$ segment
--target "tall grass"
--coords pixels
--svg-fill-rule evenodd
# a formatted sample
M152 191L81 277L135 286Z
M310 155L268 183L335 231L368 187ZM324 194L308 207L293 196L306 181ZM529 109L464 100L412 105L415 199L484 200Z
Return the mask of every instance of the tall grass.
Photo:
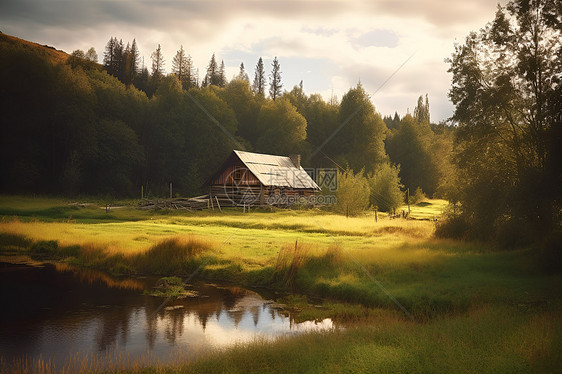
M143 253L132 255L130 260L132 265L141 272L153 274L186 274L194 270L197 266L196 259L204 252L211 248L211 243L191 236L186 237L177 237L166 239L158 243Z
M296 241L295 242L294 246L288 245L283 246L279 251L273 275L273 282L279 282L286 287L292 287L298 270L302 265L306 257L309 256L310 246L304 246Z

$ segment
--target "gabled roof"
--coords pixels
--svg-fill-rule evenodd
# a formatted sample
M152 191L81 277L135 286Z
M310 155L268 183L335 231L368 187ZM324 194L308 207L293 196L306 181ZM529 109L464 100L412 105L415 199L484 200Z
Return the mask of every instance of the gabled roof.
M263 185L274 187L287 187L299 189L313 189L320 190L320 188L302 167L297 168L293 163L289 157L263 154L234 150L233 152L237 155L240 160L256 177Z

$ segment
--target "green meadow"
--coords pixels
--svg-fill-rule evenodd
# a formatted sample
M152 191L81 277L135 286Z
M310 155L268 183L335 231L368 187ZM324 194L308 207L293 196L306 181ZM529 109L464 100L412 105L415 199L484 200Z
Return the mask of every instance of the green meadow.
M199 278L277 291L279 301L299 312L299 319L332 318L344 328L332 332L312 333L265 342L260 341L206 353L189 363L179 356L176 363L137 370L163 372L308 372L437 371L554 372L562 366L561 299L562 280L559 274L547 272L535 249L500 250L488 244L434 238L435 221L448 206L445 200L428 200L411 207L411 219L392 219L380 212L376 223L373 211L349 218L322 210L257 210L246 213L236 210L187 212L136 210L134 201L114 202L107 212L103 201L76 202L61 199L2 196L0 200L0 247L2 255L22 255L103 270L117 276L157 275L186 277L199 268ZM97 370L95 366L84 366L85 371Z

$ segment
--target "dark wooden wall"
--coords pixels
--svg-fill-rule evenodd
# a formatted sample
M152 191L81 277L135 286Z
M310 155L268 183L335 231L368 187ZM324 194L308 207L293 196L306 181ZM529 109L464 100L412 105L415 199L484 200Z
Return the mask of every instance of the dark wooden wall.
M225 167L219 176L212 181L211 185L236 185L255 186L259 186L260 184L259 180L246 168L244 164L239 161L237 162L233 162Z

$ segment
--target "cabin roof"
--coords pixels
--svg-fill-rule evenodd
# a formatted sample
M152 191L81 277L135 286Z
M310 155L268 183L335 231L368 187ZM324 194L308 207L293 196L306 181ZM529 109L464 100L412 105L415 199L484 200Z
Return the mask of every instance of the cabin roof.
M302 167L297 168L293 163L289 157L255 153L243 151L235 150L233 151L240 160L256 177L263 185L274 187L288 187L298 189L311 189L320 190L320 188Z

